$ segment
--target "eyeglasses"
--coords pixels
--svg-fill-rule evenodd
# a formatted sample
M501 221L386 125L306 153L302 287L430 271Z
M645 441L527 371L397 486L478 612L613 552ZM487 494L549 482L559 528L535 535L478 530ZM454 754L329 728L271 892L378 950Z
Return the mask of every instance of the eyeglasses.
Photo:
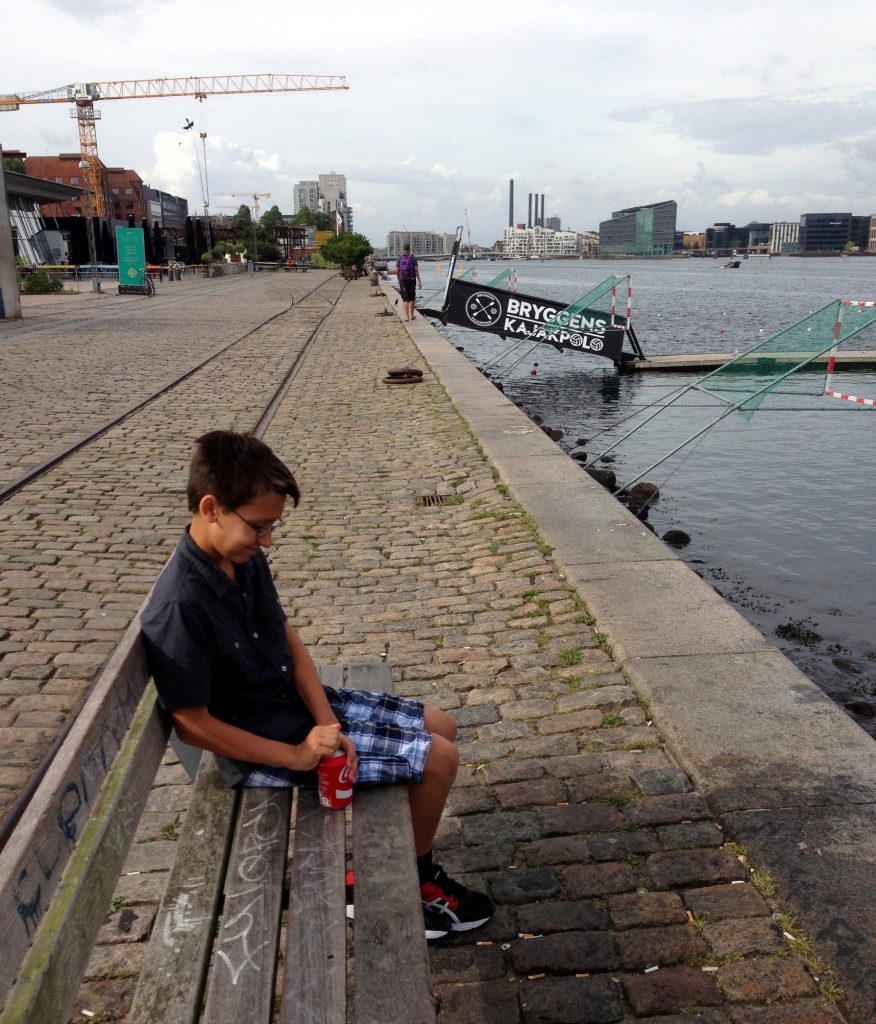
M282 519L279 519L272 523L261 527L257 526L231 507L229 510L245 523L249 527L254 531L256 537L260 539L275 530L279 529L282 525Z

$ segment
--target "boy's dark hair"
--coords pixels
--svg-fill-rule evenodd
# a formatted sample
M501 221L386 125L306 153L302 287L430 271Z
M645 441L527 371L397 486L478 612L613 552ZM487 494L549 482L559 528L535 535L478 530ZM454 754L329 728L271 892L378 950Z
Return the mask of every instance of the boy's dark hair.
M292 473L265 443L250 435L215 429L197 438L190 466L187 488L188 507L191 512L197 512L200 500L207 494L213 494L224 507L232 509L245 505L264 494L273 493L291 496L296 507L300 498L300 491Z

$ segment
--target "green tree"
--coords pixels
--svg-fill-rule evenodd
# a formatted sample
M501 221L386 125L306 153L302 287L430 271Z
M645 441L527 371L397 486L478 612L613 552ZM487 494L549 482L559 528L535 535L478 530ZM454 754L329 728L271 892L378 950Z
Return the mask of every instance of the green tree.
M327 214L320 211L313 211L306 207L302 207L292 218L292 224L296 226L313 227L317 230L333 230L333 225L332 218Z
M263 228L270 229L283 225L283 215L276 204L262 215L259 222Z
M19 173L25 173L25 166L24 161L19 158L3 158L3 164L4 170L8 172Z
M240 232L251 231L253 224L252 215L248 206L242 204L232 219L231 223L233 228Z
M361 272L364 268L365 259L374 251L367 237L357 233L345 233L331 238L321 247L320 253L328 261L345 266L354 266Z

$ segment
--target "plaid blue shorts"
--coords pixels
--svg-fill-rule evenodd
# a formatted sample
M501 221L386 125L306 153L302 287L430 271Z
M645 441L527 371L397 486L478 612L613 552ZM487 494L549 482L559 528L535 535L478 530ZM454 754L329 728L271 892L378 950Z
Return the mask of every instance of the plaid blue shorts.
M354 742L358 758L357 784L383 784L404 781L421 782L425 763L432 741L432 735L424 729L424 708L421 702L391 694L349 689L336 690L326 686L327 698L341 725L341 731ZM251 770L244 778L243 785L252 788L280 788L315 785L315 772L295 772L281 768L260 766Z

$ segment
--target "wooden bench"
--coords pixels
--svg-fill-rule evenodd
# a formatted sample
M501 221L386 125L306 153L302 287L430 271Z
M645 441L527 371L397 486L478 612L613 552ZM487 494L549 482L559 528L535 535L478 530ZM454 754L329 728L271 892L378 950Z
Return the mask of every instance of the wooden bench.
M129 1016L129 1024L225 1024L266 1024L273 1019L288 1024L342 1024L347 1018L347 930L345 917L346 813L322 809L312 791L234 790L224 784L212 755L202 756L189 809ZM0 857L2 956L0 960L0 1024L66 1024L98 931L105 919L120 872L168 740L168 727L156 704L136 621L97 681L79 717ZM357 790L352 806L352 863L356 878L352 1003L357 1024L434 1024L435 1018L406 791L402 785ZM392 687L389 667L381 663L354 662L320 669L324 683L384 690ZM292 806L295 810L282 989L277 1007L275 1000Z

